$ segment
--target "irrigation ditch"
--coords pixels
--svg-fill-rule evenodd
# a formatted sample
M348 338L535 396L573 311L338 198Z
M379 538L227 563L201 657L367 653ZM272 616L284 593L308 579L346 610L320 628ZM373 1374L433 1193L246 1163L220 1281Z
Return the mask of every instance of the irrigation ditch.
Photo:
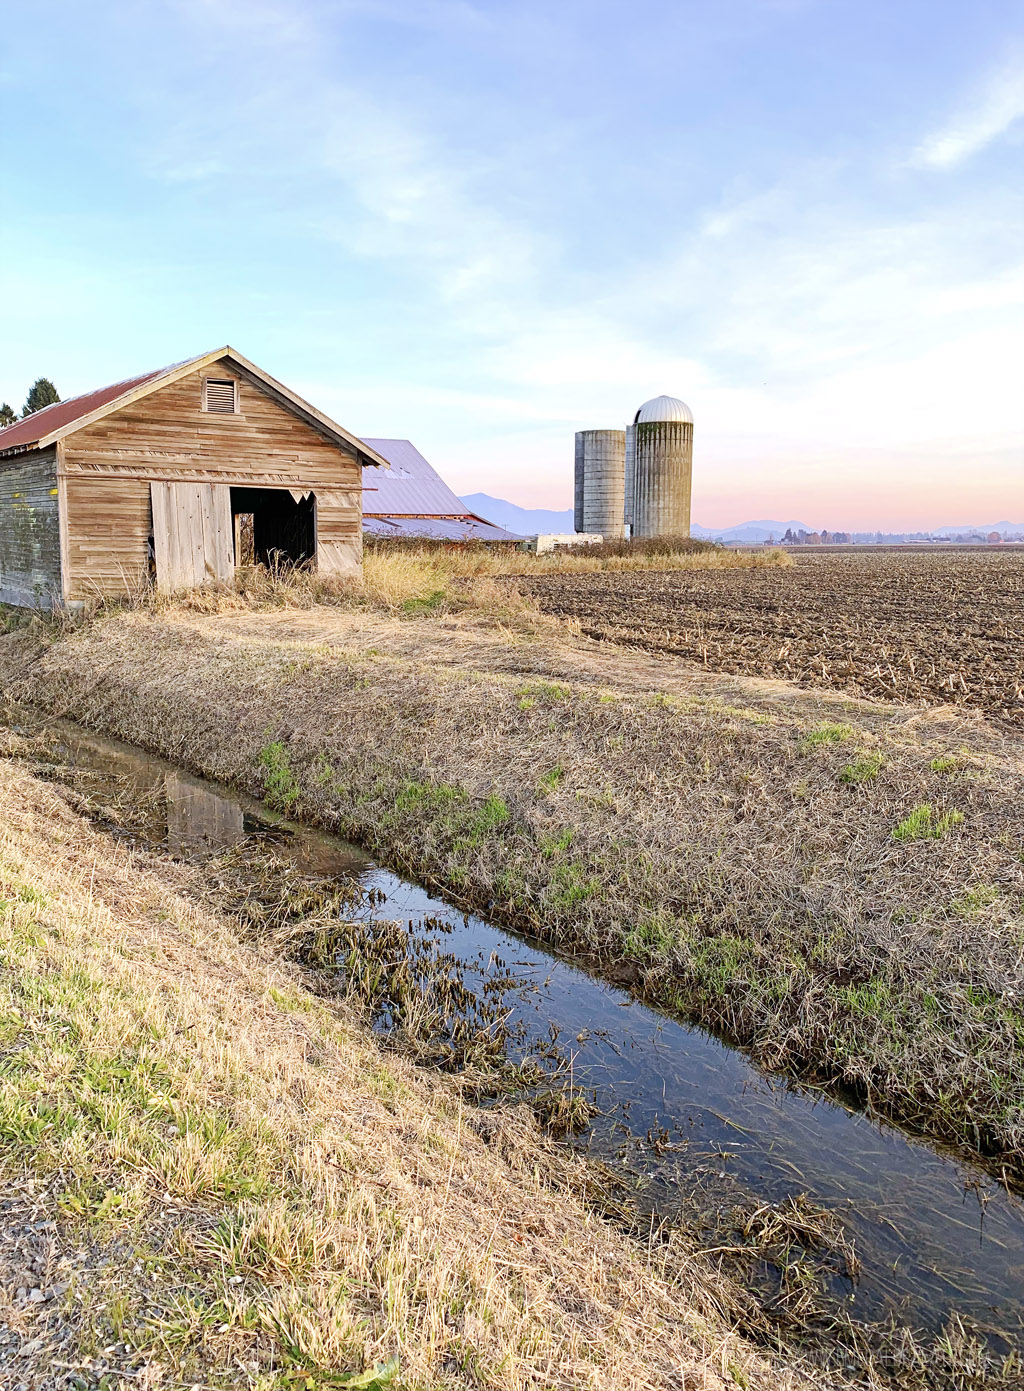
M729 1041L641 1002L625 985L470 912L378 863L357 846L274 813L258 800L187 773L171 762L26 707L0 707L0 752L26 760L36 774L62 786L70 803L107 831L193 867L193 890L237 922L240 929L303 964L315 989L354 1002L386 1045L451 1074L468 1098L483 1108L529 1107L547 1132L593 1160L593 1204L652 1248L670 1248L677 1232L750 1295L737 1315L748 1335L777 1346L796 1346L848 1373L864 1366L900 1385L1019 1385L1024 1338L1024 1203L994 1170L867 1115L852 1102L764 1072Z

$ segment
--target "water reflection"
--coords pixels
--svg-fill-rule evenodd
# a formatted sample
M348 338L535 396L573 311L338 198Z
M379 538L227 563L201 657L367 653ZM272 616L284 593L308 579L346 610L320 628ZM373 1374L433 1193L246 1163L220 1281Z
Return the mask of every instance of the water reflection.
M915 1326L937 1332L955 1311L1004 1331L1024 1331L1024 1207L987 1174L861 1113L758 1072L743 1052L692 1026L661 1014L541 948L457 911L420 887L375 868L363 878L388 896L381 913L406 919L411 933L425 932L436 918L448 925L438 948L462 958L467 986L485 981L495 959L514 973L518 987L504 1001L513 1021L525 1025L526 1049L546 1043L554 1026L573 1053L575 1082L594 1089L602 1113L581 1142L589 1151L646 1178L643 1202L661 1212L712 1205L725 1209L752 1199L775 1202L806 1192L813 1202L840 1212L864 1268L856 1285L837 1277L833 1290L861 1318L879 1318L898 1310Z
M139 812L144 813L146 840L181 858L201 858L217 854L251 838L261 838L273 843L301 872L323 876L359 877L373 865L364 851L329 834L290 823L270 812L261 802L184 771L133 746L63 723L54 727L53 754L81 771L94 773L118 800L133 809L132 822L137 822Z
M166 808L166 844L169 852L176 856L213 854L239 843L245 837L244 812L238 799L226 797L209 785L176 770L164 773L164 792Z
M981 1169L829 1100L760 1074L743 1053L697 1028L658 1013L537 945L456 910L440 898L383 870L358 849L334 837L271 817L261 805L114 741L63 725L53 744L58 756L117 784L148 816L148 839L183 857L214 855L250 837L267 837L303 873L357 880L380 896L368 912L405 922L424 959L431 953L458 958L462 982L472 992L494 991L498 973L512 974L499 985L521 1056L542 1053L555 1035L573 1060L574 1080L595 1094L602 1113L578 1143L644 1181L642 1201L662 1213L687 1208L724 1209L750 1199L777 1203L800 1193L841 1214L864 1268L856 1286L836 1275L834 1292L864 1319L898 1312L914 1327L937 1332L954 1312L992 1328L1024 1330L1024 1207Z

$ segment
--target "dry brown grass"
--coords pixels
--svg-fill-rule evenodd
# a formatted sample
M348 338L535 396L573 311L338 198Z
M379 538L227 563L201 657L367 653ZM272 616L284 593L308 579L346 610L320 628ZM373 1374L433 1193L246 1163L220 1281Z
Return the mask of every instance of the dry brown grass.
M175 870L89 829L54 790L0 760L0 917L5 955L0 991L5 1063L0 1076L0 1205L22 1225L1 1238L0 1356L26 1386L103 1385L134 1377L142 1387L342 1387L364 1368L390 1367L380 1384L401 1388L603 1388L607 1391L694 1391L731 1386L795 1388L808 1384L796 1372L758 1358L722 1321L724 1289L676 1255L673 1279L585 1211L575 1195L587 1185L581 1165L546 1148L530 1124L514 1115L476 1113L448 1086L381 1052L358 1022L308 992L296 971L239 942L226 923L182 895ZM14 1294L15 1286L38 1285L55 1297L38 1305Z
M717 547L704 551L686 551L661 555L656 553L595 555L581 553L576 550L554 552L550 559L546 554L536 559L535 566L510 567L502 573L520 576L527 576L548 573L580 573L648 571L653 572L784 569L794 564L788 552L778 548L744 551Z
M483 547L401 546L368 546L364 555L364 580L371 595L405 581L410 592L427 593L450 584L454 580L611 572L678 571L785 568L794 564L790 555L778 547L744 552L700 542L680 542L657 545L624 542L616 544L562 548L539 555L521 551L490 551Z
M269 569L262 566L237 571L233 584L214 584L173 597L156 591L149 583L127 583L122 594L105 596L98 594L82 603L74 614L56 614L49 620L62 629L71 628L104 612L130 609L170 614L183 608L201 614L325 607L412 615L474 613L498 625L519 629L553 631L557 625L546 621L532 601L524 598L508 580L520 577L631 571L693 571L788 567L794 562L782 549L740 552L700 542L657 545L623 543L604 547L563 549L539 556L518 551L492 551L483 546L400 545L370 544L366 548L361 579L339 579L302 568ZM26 611L0 610L0 632L28 625L39 627L45 620Z
M319 610L292 619L126 615L44 648L16 635L0 642L0 676L14 693L263 793L269 769L259 756L271 743L300 812L360 839L387 860L506 920L620 965L625 956L650 996L729 1029L767 1063L844 1081L879 1107L951 1139L997 1152L1018 1173L1024 1146L1024 827L1024 746L968 715L805 695L765 683L708 681L613 650L503 636L462 619L417 622ZM503 799L508 819L483 830L477 810L490 797Z

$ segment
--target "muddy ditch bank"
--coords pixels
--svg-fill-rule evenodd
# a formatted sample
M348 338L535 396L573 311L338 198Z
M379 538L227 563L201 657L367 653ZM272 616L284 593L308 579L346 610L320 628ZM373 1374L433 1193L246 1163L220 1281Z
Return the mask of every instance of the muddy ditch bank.
M990 1157L1011 1184L1024 1176L1024 891L1024 745L956 711L844 711L845 721L697 699L631 694L545 679L479 673L318 643L238 637L209 620L130 613L108 617L50 641L19 633L0 639L0 684L10 695L169 757L185 769L239 786L294 817L338 831L459 906L573 952L674 1013L725 1033L771 1069L815 1080L917 1129Z
M656 1244L681 1225L732 1278L755 1293L754 1332L876 1355L907 1329L925 1343L959 1320L973 1331L993 1368L1024 1343L1024 1204L980 1168L819 1094L764 1074L743 1052L699 1028L654 1010L630 994L533 941L466 913L425 887L381 867L357 846L268 811L265 805L129 745L8 705L0 714L7 751L66 789L73 802L112 833L201 868L200 882L222 908L300 948L326 988L350 988L383 1038L437 1067L474 1072L477 1101L517 1094L611 1177L612 1213ZM304 930L280 931L289 913Z

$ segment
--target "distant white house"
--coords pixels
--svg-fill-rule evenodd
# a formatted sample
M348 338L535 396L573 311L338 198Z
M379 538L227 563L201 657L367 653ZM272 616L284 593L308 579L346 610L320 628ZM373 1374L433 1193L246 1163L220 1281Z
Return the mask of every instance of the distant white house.
M549 553L559 548L578 545L599 544L603 542L603 535L596 533L568 533L560 534L542 533L528 539L529 549L539 554Z

